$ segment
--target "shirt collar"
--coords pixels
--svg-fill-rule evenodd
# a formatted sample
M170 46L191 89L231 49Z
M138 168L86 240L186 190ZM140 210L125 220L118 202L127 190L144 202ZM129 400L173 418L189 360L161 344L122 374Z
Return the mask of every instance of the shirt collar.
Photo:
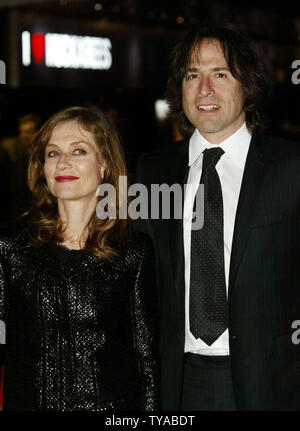
M229 156L238 166L243 167L248 151L251 138L251 135L247 128L245 121L239 130L238 129L235 133L225 140L217 145L224 150L225 154ZM193 164L203 152L207 148L216 148L216 145L209 142L201 135L197 128L196 128L193 134L190 139L189 148L189 167Z

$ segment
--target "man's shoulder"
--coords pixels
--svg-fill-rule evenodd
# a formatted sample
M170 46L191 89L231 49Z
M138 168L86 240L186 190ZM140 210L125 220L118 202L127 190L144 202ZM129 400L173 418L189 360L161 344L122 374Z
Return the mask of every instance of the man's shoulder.
M137 168L137 180L146 184L151 184L155 178L155 182L164 182L168 179L173 167L179 160L181 161L187 158L189 143L189 139L181 140L164 146L152 152L144 153L138 161Z
M140 157L139 161L145 163L143 162L161 161L165 161L167 158L168 162L173 158L171 157L175 157L179 154L184 154L188 151L189 139L184 139L171 143L165 145L160 148L150 152L145 153Z
M285 160L290 158L295 159L300 158L300 143L298 142L279 137L268 135L259 135L253 137L253 141L260 151L267 156L274 159Z

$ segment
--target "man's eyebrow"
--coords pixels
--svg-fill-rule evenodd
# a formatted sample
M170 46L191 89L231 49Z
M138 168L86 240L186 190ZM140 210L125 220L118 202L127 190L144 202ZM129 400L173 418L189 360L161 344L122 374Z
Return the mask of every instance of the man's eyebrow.
M199 69L194 67L188 67L187 70L187 72L195 72L199 71Z
M216 67L212 69L212 70L216 72L226 70L224 71L229 71L230 73L230 69L228 67L224 66L220 67Z
M215 72L224 71L229 71L230 73L230 69L226 66L218 66L220 67L215 67L211 69L211 70ZM201 69L194 67L189 67L187 70L187 72L197 72Z

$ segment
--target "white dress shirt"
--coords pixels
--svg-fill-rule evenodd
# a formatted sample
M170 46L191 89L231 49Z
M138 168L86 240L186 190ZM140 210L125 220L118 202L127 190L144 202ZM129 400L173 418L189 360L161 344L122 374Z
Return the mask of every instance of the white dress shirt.
M209 143L196 128L189 141L189 174L187 183L195 185L194 187L188 187L185 195L184 204L183 236L184 240L185 271L185 351L205 355L229 355L229 343L228 328L210 347L201 339L195 339L190 331L189 322L189 301L190 279L190 259L191 237L191 220L196 191L200 181L202 170L203 151L207 148L216 148L216 145ZM224 234L224 259L225 269L226 291L228 297L228 287L230 260L234 226L238 201L246 159L249 147L251 136L244 122L241 128L228 138L219 144L217 146L223 149L224 153L216 165L216 170L219 176L223 196Z

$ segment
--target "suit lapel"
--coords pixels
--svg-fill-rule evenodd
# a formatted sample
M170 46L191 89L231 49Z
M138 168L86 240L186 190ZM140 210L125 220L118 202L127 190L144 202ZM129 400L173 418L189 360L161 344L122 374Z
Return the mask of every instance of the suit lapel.
M179 310L183 313L184 311L184 255L183 232L183 219L175 219L171 215L171 219L168 224L169 228L169 246L171 257L174 276L174 280L177 292ZM182 217L183 215L184 193L184 184L186 184L188 176L188 155L189 140L183 141L177 150L172 160L171 173L169 177L170 185L177 183L181 185L182 189Z
M266 178L268 174L270 162L265 158L260 150L261 138L257 137L253 137L250 143L249 151L247 156L243 178L241 188L236 215L231 254L229 278L229 296L231 295L239 265L241 261L257 211L261 192L265 183Z

